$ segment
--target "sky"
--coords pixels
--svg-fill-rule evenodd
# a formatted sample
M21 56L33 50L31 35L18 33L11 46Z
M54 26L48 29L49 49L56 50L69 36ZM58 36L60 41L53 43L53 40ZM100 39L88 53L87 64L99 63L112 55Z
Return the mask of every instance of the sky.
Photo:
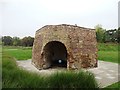
M77 24L77 26L85 27L90 28L94 28L97 24L101 24L103 28L108 30L118 28L118 1L120 0L0 0L0 32L1 36L3 36L8 35L13 37L16 36L18 37L33 36L34 38L35 34L36 30L37 30L46 25L69 24L73 25Z

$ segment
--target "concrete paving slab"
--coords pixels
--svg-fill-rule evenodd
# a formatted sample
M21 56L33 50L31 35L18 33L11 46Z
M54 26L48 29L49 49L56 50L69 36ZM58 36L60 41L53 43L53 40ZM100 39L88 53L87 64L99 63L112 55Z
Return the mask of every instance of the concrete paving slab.
M98 82L100 87L103 88L112 84L116 82L120 81L120 79L117 78L120 76L120 72L118 72L118 67L120 67L120 65L119 65L116 63L114 63L102 61L99 60L98 63L98 67L96 68L90 68L85 70L92 72L95 76L95 77ZM28 60L23 60L17 61L18 66L22 68L23 69L33 72L39 73L43 75L50 74L51 74L59 70L60 72L60 70L64 70L65 68L60 69L58 68L49 69L43 70L39 70L31 64L31 60L30 59Z

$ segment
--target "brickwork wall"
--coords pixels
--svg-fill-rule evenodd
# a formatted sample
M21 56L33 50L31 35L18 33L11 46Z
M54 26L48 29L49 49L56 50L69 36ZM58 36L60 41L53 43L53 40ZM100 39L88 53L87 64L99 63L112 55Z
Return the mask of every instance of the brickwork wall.
M64 44L67 50L67 69L78 69L83 68L96 67L97 65L97 47L96 34L94 29L91 29L77 26L71 25L62 24L60 25L47 25L36 31L34 43L32 53L32 64L33 64L39 69L43 69L44 65L46 65L46 64L43 57L44 55L43 50L45 45L49 42L54 41L58 41Z

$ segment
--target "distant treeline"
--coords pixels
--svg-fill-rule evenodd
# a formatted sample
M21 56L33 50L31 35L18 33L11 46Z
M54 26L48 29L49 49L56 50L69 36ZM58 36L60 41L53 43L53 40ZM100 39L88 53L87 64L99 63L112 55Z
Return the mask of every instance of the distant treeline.
M28 47L29 46L33 46L34 38L30 36L26 37L25 37L21 39L18 37L4 36L2 38L2 44L6 46L23 46Z
M106 43L106 42L110 42L119 43L120 41L120 27L117 29L113 29L109 30L103 29L101 25L97 25L96 27L95 25L96 32L96 36L97 42Z
M120 26L118 29L114 29L108 30L103 29L101 25L97 25L95 26L96 32L96 36L97 42L104 43L108 42L119 43L120 41ZM23 46L28 47L29 46L33 46L34 38L30 36L26 37L25 37L21 39L18 37L4 36L3 35L1 42L2 40L2 44L4 45L15 46Z
M97 43L98 42L104 43L103 42L105 43L108 42L114 42L119 43L120 41L120 27L117 29L113 29L109 30L103 29L101 25L97 25L95 26L96 32Z

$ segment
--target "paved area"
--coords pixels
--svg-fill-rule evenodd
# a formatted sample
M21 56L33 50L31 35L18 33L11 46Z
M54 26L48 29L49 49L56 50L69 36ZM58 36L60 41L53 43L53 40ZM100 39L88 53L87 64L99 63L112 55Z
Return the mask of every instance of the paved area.
M120 67L120 65L119 65L115 63L108 62L102 61L98 61L98 67L96 68L88 69L88 71L92 71L90 72L94 73L95 77L99 83L100 87L105 87L114 83L120 81L120 79L117 78L120 77L120 72L118 71L118 67Z
M116 82L120 81L120 79L117 78L120 76L120 72L118 72L118 67L120 67L120 65L119 65L115 63L108 62L102 61L98 61L98 67L96 68L86 69L89 71L93 73L94 73L95 77L98 82L100 87L102 88L112 84ZM40 73L42 75L51 74L59 70L60 71L66 69L64 68L60 69L56 68L44 70L39 70L36 68L31 64L31 60L20 60L22 61L17 61L18 66L23 69L33 72Z

